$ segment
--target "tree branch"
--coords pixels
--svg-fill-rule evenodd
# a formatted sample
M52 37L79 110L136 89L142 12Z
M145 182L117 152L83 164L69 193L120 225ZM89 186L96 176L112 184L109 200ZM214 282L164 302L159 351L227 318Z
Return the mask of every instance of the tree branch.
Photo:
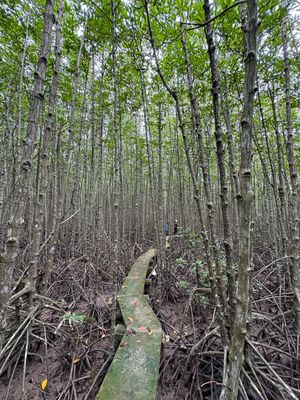
M202 23L196 23L184 22L180 22L181 25L192 25L193 27L186 30L188 31L193 30L198 28L207 26L209 24L215 20L222 16L226 13L231 9L241 4L246 3L246 0L241 0L224 9L221 13Z

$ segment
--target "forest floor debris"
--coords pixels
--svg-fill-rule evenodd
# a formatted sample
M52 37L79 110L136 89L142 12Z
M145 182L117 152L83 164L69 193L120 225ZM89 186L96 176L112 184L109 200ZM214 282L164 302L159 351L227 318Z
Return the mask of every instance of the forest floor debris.
M61 263L60 270L55 272L49 302L45 297L42 312L33 309L31 314L23 319L23 323L11 338L17 351L8 368L0 379L0 398L4 400L38 399L55 400L93 400L113 356L113 336L111 327L109 303L113 290L108 277L100 283L95 305L91 307L87 288L79 265L73 267L70 275ZM172 288L164 281L162 304L157 302L159 288L154 281L148 290L152 306L159 314L165 336L159 379L158 400L169 400L218 399L222 386L225 354L219 332L214 309L210 305L210 293L208 276L201 258L201 249L196 238L187 236L171 238L166 261L166 276L171 279ZM300 365L296 347L297 339L294 333L292 316L288 309L293 296L289 291L278 288L276 280L277 274L272 272L277 263L268 261L270 256L256 257L254 281L251 335L247 343L246 359L241 382L241 399L250 400L283 400L300 398ZM201 275L201 290L195 290L196 267ZM3 362L13 347L9 347L3 357L1 367L6 368ZM47 378L47 387L43 393L40 386ZM128 266L137 255L134 251L129 257ZM23 332L22 338L16 343L17 332ZM27 346L26 361L23 356ZM141 247L137 253L144 252Z

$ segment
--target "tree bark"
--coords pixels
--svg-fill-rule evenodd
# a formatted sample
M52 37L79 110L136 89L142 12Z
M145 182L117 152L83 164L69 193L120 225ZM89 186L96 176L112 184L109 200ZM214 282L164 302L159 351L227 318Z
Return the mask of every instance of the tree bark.
M228 281L229 313L229 323L231 323L233 316L236 299L235 298L235 271L232 256L232 240L231 225L229 213L229 204L227 180L224 158L224 148L222 140L222 132L220 114L220 82L217 62L215 54L215 48L212 28L211 27L211 23L208 22L205 31L210 61L210 66L212 82L212 89L213 105L215 129L214 133L215 137L218 164L219 178L221 189L221 194L220 192L224 238L224 245L226 260L226 269ZM211 19L209 0L204 0L204 7L206 22Z
M257 13L257 7L256 0L247 0L248 18L247 29L245 33L246 43L245 71L244 86L244 97L243 112L241 122L241 142L240 146L241 154L240 177L240 196L239 200L240 204L240 230L239 263L237 277L237 301L233 322L231 338L226 375L223 382L225 383L220 398L222 400L234 400L238 398L239 381L241 370L244 360L244 350L250 306L250 274L251 270L250 259L250 235L251 213L251 206L253 199L253 194L251 184L251 144L255 90L256 72L256 59Z
M3 337L6 324L6 313L15 262L17 258L19 250L19 241L22 225L24 221L29 182L32 169L32 164L40 113L44 99L44 86L49 55L51 50L52 27L54 18L54 1L47 0L42 37L41 49L37 68L35 74L35 79L34 86L31 97L29 119L26 135L26 141L24 145L22 158L20 168L16 197L13 204L11 217L9 223L7 237L3 253L0 256L0 280L1 284L0 291L0 350L3 344Z
M56 35L54 52L55 54L55 59L54 74L49 94L48 113L45 126L45 133L43 147L43 153L42 155L43 159L42 172L41 170L42 177L41 181L46 180L46 176L49 160L49 143L53 130L53 117L57 96L59 78L61 67L61 35L64 6L63 0L60 0L58 10L56 25ZM55 194L53 204L53 209L52 211L53 215L50 219L51 223L49 225L51 238L50 239L47 247L50 249L49 254L45 262L42 279L41 288L41 293L45 295L48 285L48 281L53 261L56 244L58 237L58 224L59 222L57 218L57 193ZM46 185L44 188L43 198L46 194ZM59 188L56 186L56 193ZM58 162L58 156L56 162Z

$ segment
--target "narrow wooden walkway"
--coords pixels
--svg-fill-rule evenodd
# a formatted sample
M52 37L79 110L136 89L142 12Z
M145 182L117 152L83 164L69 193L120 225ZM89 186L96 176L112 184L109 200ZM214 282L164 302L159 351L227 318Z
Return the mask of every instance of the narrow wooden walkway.
M145 281L150 262L156 255L156 249L151 249L142 256L138 258L124 282L118 296L118 301L126 327L126 331L104 380L97 396L96 400L156 400L156 395L161 348L162 332L160 323L148 302L144 294L144 289Z

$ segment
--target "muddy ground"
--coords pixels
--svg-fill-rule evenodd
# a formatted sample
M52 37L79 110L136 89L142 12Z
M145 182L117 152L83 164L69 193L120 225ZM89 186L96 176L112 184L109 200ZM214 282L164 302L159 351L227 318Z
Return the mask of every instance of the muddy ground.
M94 399L111 361L114 347L114 339L111 329L111 300L113 292L109 270L101 273L101 279L97 284L97 295L91 303L90 283L87 277L86 268L81 265L73 266L71 275L66 270L64 262L57 269L49 295L53 301L44 301L45 307L32 323L30 330L30 343L27 349L25 336L16 347L20 349L0 380L0 400L90 400ZM221 390L223 370L223 348L217 328L215 311L211 306L208 276L200 252L202 248L187 238L173 238L165 259L162 286L155 277L148 291L151 304L159 316L165 334L161 362L157 400L211 400L218 399ZM289 296L288 291L284 298L285 304L278 305L276 274L269 274L268 270L258 274L265 264L260 258L254 276L252 338L255 343L261 342L257 347L270 365L280 373L284 380L299 390L300 378L299 360L293 355L294 343L291 318L282 313L281 307L288 307ZM259 398L253 389L254 377L260 374L261 388L268 400L285 400L285 394L275 390L269 382L275 377L265 376L266 368L261 364L254 364L253 377L249 365L249 383L245 378L246 394L241 393L241 399L254 400ZM136 252L131 252L122 271L124 276L138 255L148 248L140 248ZM201 283L199 292L194 292L197 272ZM41 384L47 377L48 383L44 393L41 389ZM193 352L193 346L198 343L197 351ZM24 350L27 350L27 360L24 359ZM156 301L162 296L161 302ZM283 349L278 354L277 349Z

